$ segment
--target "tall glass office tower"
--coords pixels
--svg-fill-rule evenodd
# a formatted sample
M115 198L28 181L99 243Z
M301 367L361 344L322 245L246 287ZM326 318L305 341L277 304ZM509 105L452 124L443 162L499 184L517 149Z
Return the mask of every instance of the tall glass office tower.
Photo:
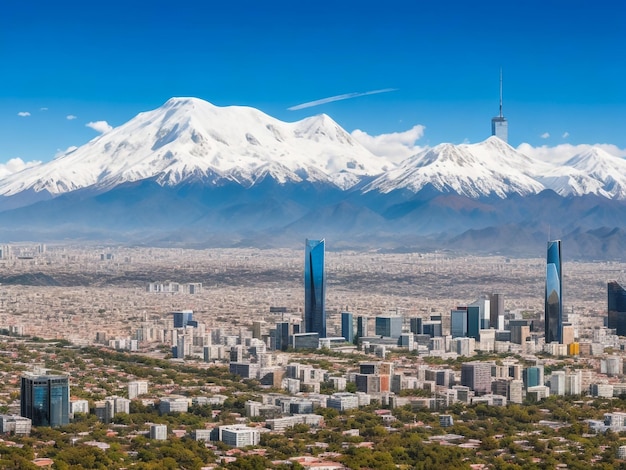
M32 426L49 426L54 427L69 424L69 381L67 376L59 375L35 375L27 374L21 377L21 395L20 400L21 416L32 419Z
M342 336L345 338L346 342L353 343L354 341L354 333L353 314L349 312L341 312L341 328Z
M626 336L626 290L619 284L615 281L610 281L608 284L608 328L615 329L618 336Z
M306 333L318 333L320 338L326 338L326 332L325 291L326 284L324 256L325 258L325 240L311 240L307 239L305 245L305 270L304 274L305 294L305 299L304 320Z
M546 344L553 342L563 343L563 312L562 299L561 240L554 241L549 241L547 247L547 263L546 274L545 297L545 340Z

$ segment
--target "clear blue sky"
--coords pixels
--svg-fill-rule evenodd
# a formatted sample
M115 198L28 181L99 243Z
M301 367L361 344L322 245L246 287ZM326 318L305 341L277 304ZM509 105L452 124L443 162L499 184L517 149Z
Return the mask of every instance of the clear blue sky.
M173 96L195 96L219 105L250 105L282 120L293 121L318 113L328 114L350 132L358 128L372 135L403 131L419 123L427 127L419 145L434 145L441 142L481 141L490 134L490 120L498 111L498 77L500 66L504 72L504 113L509 121L509 142L515 146L525 141L533 145L610 143L626 149L626 2L619 0L434 1L325 1L227 1L179 0L121 1L5 0L0 10L0 164L15 156L26 160L50 160L59 149L81 145L99 134L85 124L101 120L117 127L140 112L156 108ZM361 96L294 111L287 108L326 97L391 88L396 91Z

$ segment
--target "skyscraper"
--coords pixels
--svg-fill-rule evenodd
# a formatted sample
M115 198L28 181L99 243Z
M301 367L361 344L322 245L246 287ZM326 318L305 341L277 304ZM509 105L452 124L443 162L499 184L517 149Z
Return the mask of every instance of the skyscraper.
M341 332L346 341L353 344L354 338L354 331L353 318L353 314L349 312L341 312Z
M608 328L615 329L618 336L626 336L626 290L619 284L615 281L610 281L608 284Z
M490 296L490 328L501 329L500 320L500 316L504 315L504 295L500 293L492 293Z
M54 427L69 424L69 380L67 376L61 375L42 375L26 374L21 377L20 416L32 419L32 426L49 426Z
M508 142L508 122L504 117L502 113L502 70L500 70L500 93L499 112L499 116L492 118L491 123L491 131L492 136L496 136L505 142Z
M562 344L563 340L562 330L563 325L562 286L561 240L549 241L547 247L547 262L545 292L545 344L557 342Z
M304 324L306 333L318 333L320 338L326 338L325 286L326 284L324 259L325 255L325 240L311 240L307 239L305 245L305 271L304 275L305 295Z

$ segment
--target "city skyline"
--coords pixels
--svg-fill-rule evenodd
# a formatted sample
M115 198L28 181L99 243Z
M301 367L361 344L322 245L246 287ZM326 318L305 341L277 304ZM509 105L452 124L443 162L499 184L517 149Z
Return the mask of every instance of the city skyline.
M157 108L173 96L196 96L220 106L243 105L255 107L281 120L293 121L324 112L376 152L410 155L417 149L442 143L478 142L490 135L490 119L498 114L499 94L498 73L503 70L504 113L509 123L509 141L515 148L524 142L535 148L585 144L612 144L616 153L625 156L626 138L620 133L625 117L623 29L620 25L624 4L602 0L591 8L579 1L564 7L535 1L521 5L505 5L491 1L478 5L455 1L433 4L392 3L382 10L372 3L319 4L315 9L280 1L264 6L244 1L216 6L187 1L180 2L173 8L164 2L154 2L148 14L143 7L113 1L106 10L88 4L66 8L38 0L8 4L0 23L5 72L0 79L0 170L14 171L31 161L50 161L58 152L81 145L142 112Z

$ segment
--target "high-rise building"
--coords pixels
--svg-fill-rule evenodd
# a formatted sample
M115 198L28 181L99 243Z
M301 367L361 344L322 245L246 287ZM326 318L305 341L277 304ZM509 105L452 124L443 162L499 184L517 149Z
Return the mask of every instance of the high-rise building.
M610 281L608 284L608 328L616 330L616 334L620 336L626 336L626 290L619 284L615 281Z
M500 327L499 320L500 316L504 315L504 295L499 293L492 293L489 298L490 302L490 328L502 329Z
M410 332L414 334L421 334L423 333L422 324L422 318L418 317L416 317L410 319Z
M173 320L174 324L174 328L185 328L189 322L193 321L193 310L181 310L183 311L172 312Z
M480 307L476 305L471 305L467 307L467 336L473 338L478 341L480 337L481 322Z
M451 311L451 322L450 333L453 338L458 338L467 336L467 308L459 308Z
M353 343L354 339L354 331L353 318L353 314L349 312L341 312L341 333L347 342Z
M357 337L360 338L369 336L368 322L368 318L363 316L358 316L357 319Z
M67 376L63 375L44 375L26 374L21 377L21 384L20 411L21 416L32 419L32 426L49 426L54 427L69 424L69 380Z
M401 316L379 316L375 318L375 334L379 336L395 338L399 338L402 333L402 323L403 321Z
M563 321L562 290L562 272L561 249L561 240L549 241L547 247L547 262L545 292L545 343L548 344L554 342L563 343L562 333Z
M325 272L325 240L311 240L307 239L305 246L305 271L304 275L305 291L304 325L306 333L317 333L321 339L326 337L325 287L326 283Z
M499 111L499 115L491 119L491 135L499 138L505 142L508 142L508 123L502 112L502 70L500 70L500 92Z
M275 349L283 351L287 350L290 344L290 340L289 323L287 322L276 322L276 342Z
M481 362L462 363L461 370L461 385L466 386L475 391L476 394L485 394L491 392L491 374L492 364Z

